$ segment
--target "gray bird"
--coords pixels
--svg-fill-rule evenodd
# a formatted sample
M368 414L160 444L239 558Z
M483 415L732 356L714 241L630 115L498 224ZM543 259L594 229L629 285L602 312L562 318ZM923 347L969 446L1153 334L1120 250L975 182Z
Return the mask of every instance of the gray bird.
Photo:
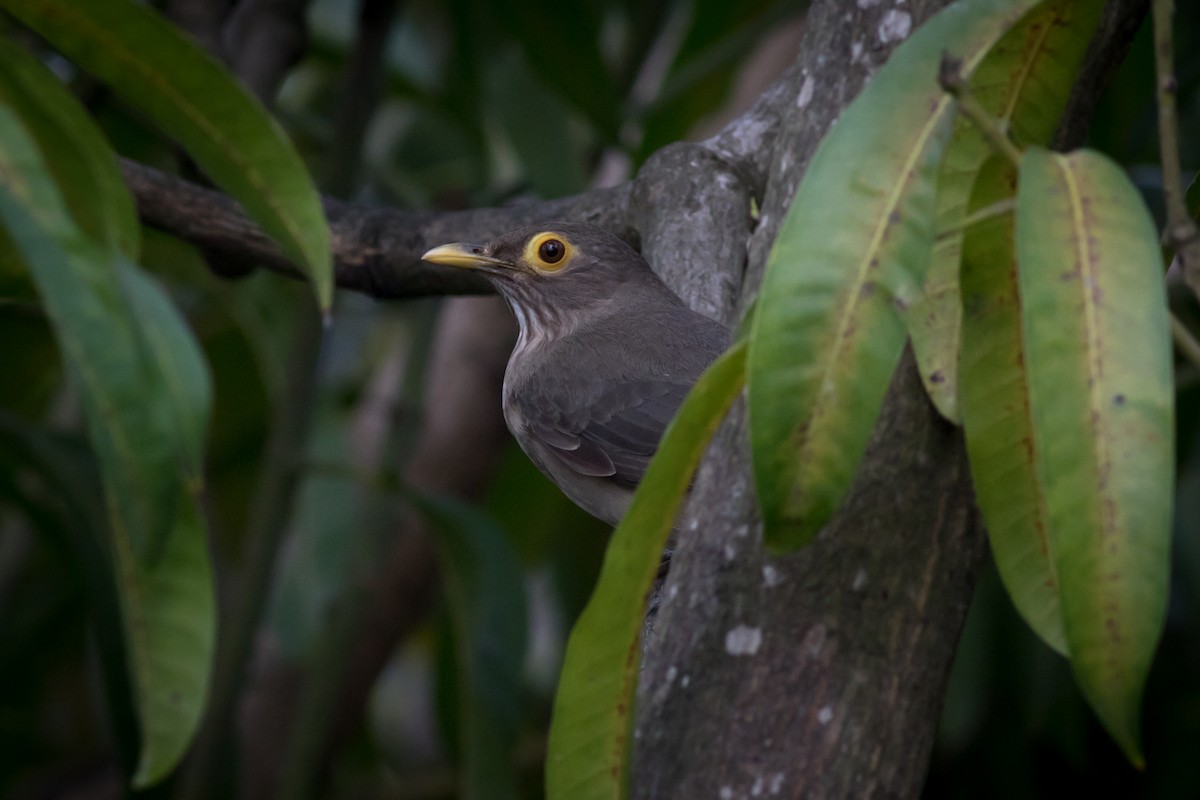
M586 223L551 222L520 228L483 245L457 243L435 247L422 256L427 262L481 271L511 306L521 329L505 373L502 401L507 426L530 459L580 507L614 526L624 514L669 421L698 377L729 344L729 332L720 324L693 311L657 277L642 256L618 238Z

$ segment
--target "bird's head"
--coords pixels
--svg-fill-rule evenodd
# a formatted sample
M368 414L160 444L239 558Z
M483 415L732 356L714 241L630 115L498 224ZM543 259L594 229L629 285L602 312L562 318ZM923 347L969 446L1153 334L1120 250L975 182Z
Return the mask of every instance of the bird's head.
M640 254L620 239L596 227L584 223L551 222L527 226L505 234L485 244L454 243L438 246L425 253L422 258L430 263L481 271L513 307L520 319L526 311L542 318L548 314L560 315L606 303L620 288L635 284L657 291L662 285Z

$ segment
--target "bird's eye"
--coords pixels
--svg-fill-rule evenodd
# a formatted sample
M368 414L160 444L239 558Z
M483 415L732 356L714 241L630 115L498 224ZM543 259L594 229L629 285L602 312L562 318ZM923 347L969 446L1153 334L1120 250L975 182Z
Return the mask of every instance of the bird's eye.
M566 249L563 243L557 239L547 239L541 243L538 249L538 255L541 261L547 264L555 264L561 260L565 254Z
M556 231L545 231L530 238L526 244L524 255L525 262L536 271L545 274L556 273L566 268L572 261L577 253L571 241Z

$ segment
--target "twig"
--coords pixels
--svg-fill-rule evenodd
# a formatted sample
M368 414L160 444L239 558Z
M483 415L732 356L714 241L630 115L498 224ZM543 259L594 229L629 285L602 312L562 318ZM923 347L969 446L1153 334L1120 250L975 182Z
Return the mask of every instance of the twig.
M962 61L944 52L938 75L939 85L958 102L960 112L976 126L995 150L1011 162L1014 167L1019 165L1021 152L1003 130L997 120L986 111L974 96L961 73Z
M1167 223L1163 238L1165 244L1177 252L1185 280L1200 299L1200 231L1188 214L1186 206L1179 149L1177 108L1176 104L1177 80L1174 74L1173 41L1171 27L1174 14L1174 0L1154 0L1153 9L1155 63L1156 67L1156 93L1160 147L1163 175L1164 198L1167 215Z
M958 234L978 223L1013 212L1015 208L1015 198L1006 198L978 209L964 218L959 222L951 226L937 231L936 238L939 241Z

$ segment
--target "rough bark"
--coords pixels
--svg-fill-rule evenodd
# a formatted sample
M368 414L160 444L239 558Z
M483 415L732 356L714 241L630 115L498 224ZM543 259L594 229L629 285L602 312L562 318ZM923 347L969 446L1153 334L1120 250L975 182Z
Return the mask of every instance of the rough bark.
M899 369L869 451L839 514L810 547L787 557L770 558L764 553L749 467L743 410L740 406L718 436L701 471L644 662L635 735L634 798L747 797L914 797L920 790L932 746L943 690L983 549L960 436L937 417L924 395L910 358ZM829 2L813 4L792 83L792 101L774 148L758 226L750 237L743 296L752 298L779 224L808 161L825 130L897 43L881 26L885 15L910 14L910 29L943 3L908 3L902 11L880 5L862 8Z
M635 748L634 798L686 798L717 793L723 797L914 797L922 786L950 663L984 549L959 436L928 406L910 359L905 360L889 395L886 412L841 511L810 547L787 557L769 558L762 549L752 485L746 475L745 426L740 416L725 432L700 476L693 514L677 552L643 670Z

